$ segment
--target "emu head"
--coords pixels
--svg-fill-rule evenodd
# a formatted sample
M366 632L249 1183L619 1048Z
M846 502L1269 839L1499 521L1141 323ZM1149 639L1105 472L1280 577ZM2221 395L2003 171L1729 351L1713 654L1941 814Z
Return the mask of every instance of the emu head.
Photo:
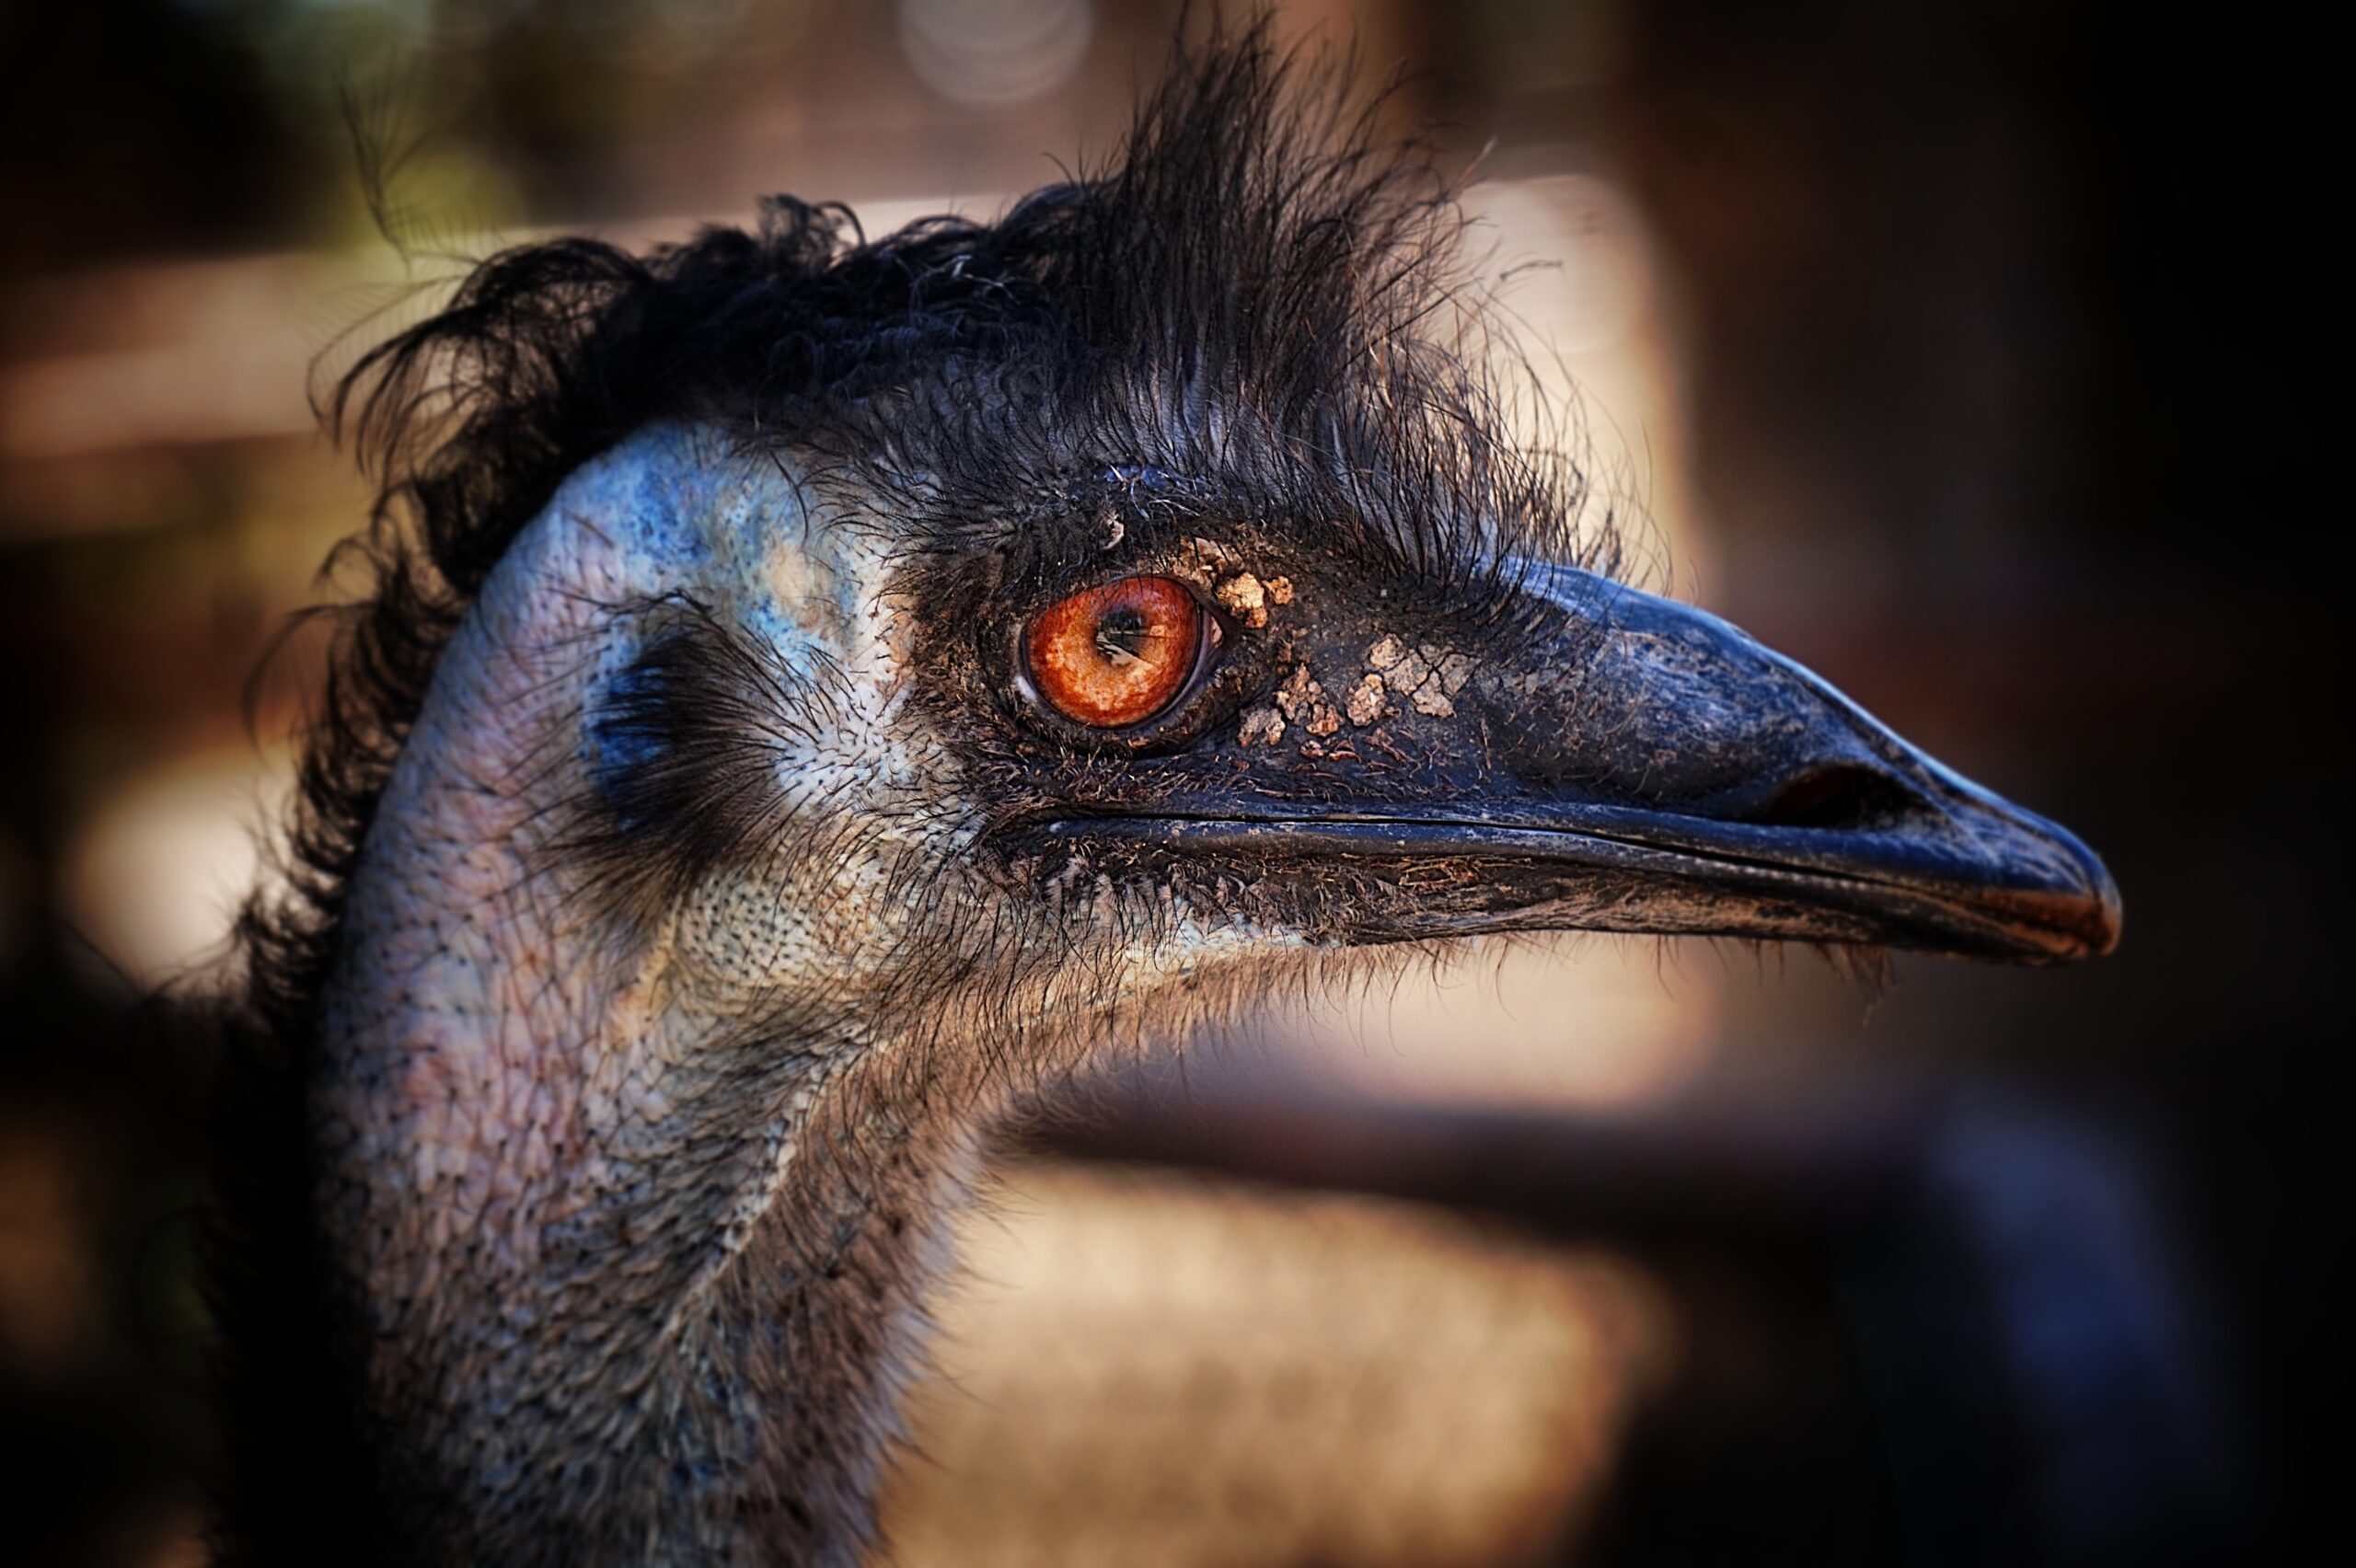
M1415 449L1333 456L1218 411L1079 444L994 382L927 386L933 414L972 398L953 432L873 429L891 466L813 459L687 424L648 430L580 472L503 564L450 663L489 682L500 797L537 819L519 837L541 896L581 899L580 930L615 955L660 945L676 986L863 1034L887 1015L918 1016L981 988L1001 1030L1103 1023L1128 1003L1335 949L1561 927L1879 944L2043 963L2107 951L2117 935L2117 899L2098 861L2071 836L1941 767L1809 673L1717 619L1576 565L1555 524L1574 504L1537 469L1467 474ZM1383 426L1324 439L1430 437ZM1123 390L1150 410L1158 387Z
M643 260L579 241L508 253L476 272L449 311L378 350L347 389L398 515L375 539L383 588L350 625L326 733L307 774L304 898L280 915L262 970L306 1042L313 1181L380 1486L469 1551L519 1561L600 1539L814 1544L849 1537L875 1464L934 1171L1009 1090L1121 1035L1194 1023L1274 979L1402 943L1560 927L1870 943L2048 963L2108 950L2119 904L2099 862L2073 838L1926 759L1813 675L1707 616L1612 581L1609 519L1569 454L1517 443L1454 253L1448 191L1313 86L1294 98L1257 35L1195 57L1149 109L1117 167L1034 194L987 226L943 219L863 242L844 212L773 202L756 235L721 229Z

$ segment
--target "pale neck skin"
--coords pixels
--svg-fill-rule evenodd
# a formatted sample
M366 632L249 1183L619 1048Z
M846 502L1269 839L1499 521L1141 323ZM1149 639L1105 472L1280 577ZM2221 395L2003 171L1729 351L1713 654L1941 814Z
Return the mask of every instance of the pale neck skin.
M906 610L889 594L890 561L860 529L804 510L802 490L768 461L733 458L712 434L658 428L583 469L509 548L449 648L383 799L349 897L344 955L329 991L314 1109L327 1239L364 1336L377 1468L427 1557L471 1561L849 1560L860 1547L921 1289L939 1262L941 1220L961 1192L975 1129L1009 1092L994 1052L950 1049L983 1026L955 996L912 997L900 961L941 908L941 872L969 838L948 764L906 701ZM699 887L652 928L601 908L566 857L563 823L587 786L583 708L644 637L632 605L682 593L770 644L787 672L838 671L826 728L811 728L779 762L780 788L810 793L808 836L831 847ZM1070 1060L1101 1020L1046 981L1029 997L992 997L995 1022L1019 1021L1034 1065ZM1117 988L1133 1002L1174 968L1176 955L1143 952L1123 958ZM818 813L861 828L847 847Z

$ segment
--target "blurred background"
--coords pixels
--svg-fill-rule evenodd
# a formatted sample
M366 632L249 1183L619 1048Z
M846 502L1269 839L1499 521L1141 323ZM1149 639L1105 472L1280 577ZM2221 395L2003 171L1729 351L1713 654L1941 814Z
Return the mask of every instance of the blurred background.
M2324 267L2320 52L2294 19L2098 3L1298 0L1278 19L1414 72L1396 107L1468 167L1476 255L1563 397L1576 384L1601 463L1644 508L1646 582L1703 601L1823 673L1934 755L2077 830L2110 859L2130 911L2115 959L2056 974L1898 960L1888 986L1857 983L1808 955L1588 939L1503 952L1083 1090L1006 1142L884 1513L903 1563L2143 1562L2251 1560L2316 1495L2339 1365L2305 1262L2348 1250L2320 1150L2345 1133L2315 1078L2349 1011L2335 963L2347 841L2323 753L2344 692L2327 595ZM555 229L652 244L780 190L856 203L872 232L944 208L983 215L1113 140L1178 24L1167 0L0 0L0 1558L36 1562L200 1562L193 1475L212 1447L185 1221L202 1073L149 994L205 979L290 767L281 739L317 670L302 645L249 678L366 496L312 420L306 387L427 307L461 257ZM363 199L352 120L403 154L387 246Z

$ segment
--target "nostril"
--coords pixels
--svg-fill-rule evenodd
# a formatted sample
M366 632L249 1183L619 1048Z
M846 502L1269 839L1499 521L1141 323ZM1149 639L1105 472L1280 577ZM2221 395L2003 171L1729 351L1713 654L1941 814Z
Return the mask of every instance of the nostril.
M1886 826L1920 811L1923 803L1914 793L1871 767L1843 762L1809 768L1785 784L1765 805L1747 818L1761 825L1824 829L1867 829Z

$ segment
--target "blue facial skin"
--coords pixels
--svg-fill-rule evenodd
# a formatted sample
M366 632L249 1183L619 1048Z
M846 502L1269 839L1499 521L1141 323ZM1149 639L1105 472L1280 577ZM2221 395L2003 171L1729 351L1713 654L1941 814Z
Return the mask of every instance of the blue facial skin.
M627 665L611 677L585 725L586 761L593 786L624 831L646 826L642 813L632 810L629 784L669 752L672 738L668 728L667 694L663 672L641 662Z
M574 512L620 524L634 552L664 568L645 603L677 593L701 604L714 583L757 576L778 534L807 534L798 493L780 491L765 465L745 463L725 440L696 426L651 426L575 478L564 500ZM580 743L581 758L597 795L624 831L648 826L641 782L677 745L674 692L661 661L652 658L635 599L612 606L624 641L606 658L606 674L594 684ZM714 596L738 631L773 651L785 668L802 669L825 657L826 651L766 593ZM846 604L840 614L849 622L857 606Z

